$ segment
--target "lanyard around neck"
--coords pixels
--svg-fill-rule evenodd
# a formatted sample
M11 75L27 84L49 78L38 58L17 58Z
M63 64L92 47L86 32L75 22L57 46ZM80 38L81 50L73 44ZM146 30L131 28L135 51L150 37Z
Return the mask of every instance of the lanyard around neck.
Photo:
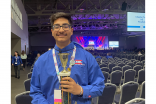
M58 76L59 72L59 70L56 58L55 49L53 49L52 53L53 51L52 55L53 53L53 58L56 71L59 81L60 83L60 76ZM71 57L71 60L69 61L74 61L75 56L76 52L76 46L74 46L73 53ZM69 67L70 68L73 66L70 64Z

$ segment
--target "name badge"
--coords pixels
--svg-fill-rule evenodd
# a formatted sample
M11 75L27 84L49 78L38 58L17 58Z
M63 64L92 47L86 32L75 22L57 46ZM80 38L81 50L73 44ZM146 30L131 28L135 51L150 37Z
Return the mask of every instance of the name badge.
M17 64L17 62L14 63Z
M61 90L56 90L55 88L54 93L54 104L62 104L61 94Z

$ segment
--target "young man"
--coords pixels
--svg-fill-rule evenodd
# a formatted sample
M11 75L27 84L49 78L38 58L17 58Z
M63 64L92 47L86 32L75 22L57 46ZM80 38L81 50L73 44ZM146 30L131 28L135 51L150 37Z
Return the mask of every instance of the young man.
M67 89L60 89L66 92L70 92L71 93L72 101L78 102L76 103L79 104L91 104L91 98L99 96L101 96L103 92L104 88L104 77L102 73L100 68L95 59L90 53L86 51L78 44L74 42L71 42L70 39L71 35L73 35L73 28L71 27L72 23L71 16L65 13L61 12L54 14L51 16L51 20L52 30L51 28L52 36L55 38L56 42L54 49L50 50L39 57L34 66L31 81L30 95L33 99L31 104L54 104L54 89L58 89L59 85ZM60 73L63 69L58 54L59 53L69 53L67 65L66 64L67 68L68 68L70 64L70 60L74 58L75 63L72 67L71 69L71 73L70 77L67 77L63 79L64 80L59 82L56 69L58 68ZM75 52L75 58L73 57L71 58L72 54L74 54ZM68 80L70 81L65 81Z

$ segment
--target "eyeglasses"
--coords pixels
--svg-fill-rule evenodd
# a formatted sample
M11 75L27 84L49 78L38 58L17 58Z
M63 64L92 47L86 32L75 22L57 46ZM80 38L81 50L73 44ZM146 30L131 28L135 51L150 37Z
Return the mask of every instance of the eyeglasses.
M54 31L59 31L61 27L63 28L62 29L66 31L70 29L71 25L67 24L63 24L62 26L59 25L54 25L53 28Z

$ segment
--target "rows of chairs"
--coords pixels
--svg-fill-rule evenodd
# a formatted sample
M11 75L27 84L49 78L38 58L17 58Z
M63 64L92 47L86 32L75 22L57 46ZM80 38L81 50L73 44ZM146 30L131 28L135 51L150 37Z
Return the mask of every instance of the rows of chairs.
M121 91L120 98L119 102L115 100L115 98L117 87L115 84L109 83L105 83L105 87L103 93L101 94L103 95L96 98L97 99L93 98L92 100L92 104L131 104L135 101L136 104L145 104L145 80L142 84L139 98L136 99L136 96L137 90L139 86L139 84L137 82L131 81L129 82L128 82L122 85L121 87ZM94 101L95 100L97 101Z
M33 66L32 64L30 71L27 75L27 78L24 82L25 92L19 94L15 96L15 98L16 104L31 104L32 99L29 94L30 94L30 85L33 68Z

